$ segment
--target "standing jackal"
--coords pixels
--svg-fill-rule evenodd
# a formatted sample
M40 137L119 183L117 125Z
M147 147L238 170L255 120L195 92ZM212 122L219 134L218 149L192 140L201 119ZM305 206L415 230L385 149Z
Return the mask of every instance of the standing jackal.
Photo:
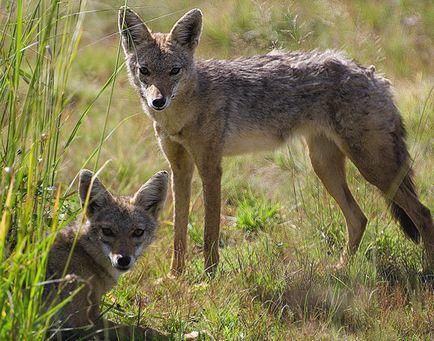
M58 318L63 337L77 337L92 333L109 337L109 339L145 339L150 332L138 328L116 325L100 318L99 305L102 296L116 285L121 274L129 270L152 240L156 229L158 216L164 204L168 183L168 174L164 171L158 172L141 187L133 197L117 197L112 195L96 177L88 170L82 170L80 174L79 191L80 201L85 210L85 220L80 224L80 218L59 232L49 254L46 276L49 284L45 288L44 296L48 304L59 303L73 294L71 301L61 308ZM72 280L70 283L61 280L67 273ZM82 284L83 286L79 291L75 292ZM71 329L69 336L66 330Z
M353 254L357 249L368 221L348 189L345 174L345 159L349 158L365 178L381 190L390 204L391 212L401 225L405 233L415 242L422 236L428 263L434 264L434 228L430 212L418 199L412 180L411 163L405 142L405 131L401 118L392 98L389 81L377 74L373 67L365 68L345 58L341 53L334 51L292 52L276 51L269 54L231 60L194 60L194 54L201 33L202 15L200 10L194 9L185 14L167 34L153 33L135 13L127 8L121 8L119 14L119 27L130 80L140 96L144 110L154 122L154 127L160 146L171 166L174 202L174 249L171 272L177 274L183 270L192 175L195 164L202 180L205 212L204 252L206 270L213 272L217 266L221 195L221 161L223 156L274 148L284 143L296 132L305 138L314 170L328 191L342 209L347 224L348 240L345 254Z

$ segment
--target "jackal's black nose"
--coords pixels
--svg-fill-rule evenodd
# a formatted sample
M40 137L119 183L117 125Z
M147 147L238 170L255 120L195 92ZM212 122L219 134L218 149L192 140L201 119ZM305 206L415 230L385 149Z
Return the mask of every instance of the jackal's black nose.
M122 256L117 259L117 265L122 268L125 268L129 266L131 261L131 257L129 256Z
M161 98L157 98L152 101L152 104L155 109L160 109L164 108L164 107L166 103L166 98L164 97L159 97Z

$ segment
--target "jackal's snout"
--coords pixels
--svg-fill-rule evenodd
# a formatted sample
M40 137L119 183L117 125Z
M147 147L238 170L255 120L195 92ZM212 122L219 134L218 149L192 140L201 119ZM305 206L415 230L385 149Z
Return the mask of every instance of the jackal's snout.
M166 98L164 97L158 97L160 98L153 99L152 102L152 107L157 110L163 110L166 104Z
M164 95L159 89L159 88L154 85L151 85L148 89L147 101L149 106L155 110L160 111L166 108L169 104L169 97Z
M110 259L113 266L117 269L121 271L127 271L131 268L135 261L135 257L127 255L115 254L110 254Z

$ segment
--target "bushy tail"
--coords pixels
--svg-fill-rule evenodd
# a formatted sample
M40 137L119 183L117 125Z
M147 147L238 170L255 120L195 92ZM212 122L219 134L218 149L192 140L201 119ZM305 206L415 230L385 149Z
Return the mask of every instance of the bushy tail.
M401 171L405 171L406 173L400 185L398 190L417 199L418 198L413 180L413 173L410 165L411 165L410 157L406 143L406 130L397 109L396 110L398 117L398 121L396 122L395 129L391 134L393 143L396 161L396 165L398 166L398 173ZM404 210L392 200L390 206L391 213L396 221L398 221L406 236L416 243L420 242L420 235L419 231L414 223Z
M398 221L406 236L416 243L420 242L420 234L417 228L413 222L404 210L399 206L393 202L391 202L390 209L394 219ZM403 180L400 186L405 192L410 193L417 197L414 184L412 178L412 174L411 169Z

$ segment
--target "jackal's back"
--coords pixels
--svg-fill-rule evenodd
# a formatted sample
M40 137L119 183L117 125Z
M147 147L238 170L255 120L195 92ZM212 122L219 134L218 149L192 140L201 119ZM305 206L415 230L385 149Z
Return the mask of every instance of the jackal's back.
M200 106L203 110L214 114L215 119L226 119L226 130L225 135L229 140L235 138L238 144L239 138L256 131L261 134L271 137L275 143L282 142L298 129L313 124L320 129L328 129L339 132L345 130L356 122L367 124L362 122L368 114L373 121L378 115L383 119L395 120L398 115L392 99L389 81L376 73L374 67L363 67L348 59L340 52L332 50L324 51L298 52L273 51L269 54L231 60L198 60L195 64L198 76L197 96L200 100Z

